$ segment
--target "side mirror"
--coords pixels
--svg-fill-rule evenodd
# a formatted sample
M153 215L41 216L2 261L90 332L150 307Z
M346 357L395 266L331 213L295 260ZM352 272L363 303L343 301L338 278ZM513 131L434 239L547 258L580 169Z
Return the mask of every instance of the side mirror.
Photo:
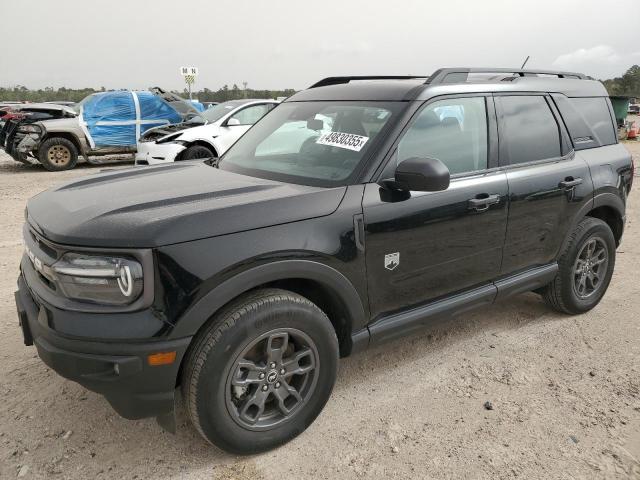
M240 125L240 121L238 119L234 118L227 119L226 126L236 126Z
M401 162L397 167L395 173L395 182L399 188L404 190L432 192L445 190L449 187L450 181L450 174L449 170L443 162L437 159L428 157L424 158L412 157Z

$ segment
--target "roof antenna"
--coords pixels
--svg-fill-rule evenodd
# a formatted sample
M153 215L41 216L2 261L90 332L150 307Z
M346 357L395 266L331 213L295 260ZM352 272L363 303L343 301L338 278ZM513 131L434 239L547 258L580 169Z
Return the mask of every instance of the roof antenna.
M521 69L525 69L524 68L530 57L529 55L528 55L525 60L521 67Z

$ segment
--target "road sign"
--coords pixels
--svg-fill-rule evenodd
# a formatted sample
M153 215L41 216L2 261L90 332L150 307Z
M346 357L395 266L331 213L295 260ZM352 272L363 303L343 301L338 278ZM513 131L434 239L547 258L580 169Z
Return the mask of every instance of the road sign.
M181 75L185 76L189 75L190 76L198 76L198 69L197 67L187 66L182 66L181 68L180 66L180 71Z
M192 99L191 86L195 83L195 79L198 74L198 68L191 66L180 66L180 72L184 79L188 87L189 94L189 98Z

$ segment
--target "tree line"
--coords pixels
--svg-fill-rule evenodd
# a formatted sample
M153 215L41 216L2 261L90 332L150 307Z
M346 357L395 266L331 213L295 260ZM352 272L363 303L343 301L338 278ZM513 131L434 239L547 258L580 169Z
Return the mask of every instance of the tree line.
M0 87L0 101L27 101L34 102L57 101L71 101L78 102L88 95L93 93L107 91L104 86L99 89L88 88L72 89L63 87L56 89L49 87L43 89L31 90L21 84L10 88ZM218 102L246 98L270 98L287 97L295 93L295 89L273 90L240 89L236 83L231 86L225 85L217 90L206 88L192 92L193 98L203 102ZM610 95L621 95L640 98L640 66L634 64L622 76L604 80L603 83ZM185 88L183 91L175 91L173 92L188 99L188 92Z
M90 94L108 91L104 86L99 89L88 88L72 89L63 87L56 89L49 87L42 89L32 90L20 84L10 88L0 87L0 101L24 101L35 102L58 101L69 101L78 102ZM218 102L246 98L262 98L275 99L279 97L288 97L295 93L295 89L272 90L241 89L234 83L230 88L227 84L215 91L207 88L192 92L192 97L202 102ZM188 90L172 92L188 99Z
M636 98L640 98L640 66L636 65L633 65L620 77L604 80L603 83L608 91L609 95L616 95L627 96Z

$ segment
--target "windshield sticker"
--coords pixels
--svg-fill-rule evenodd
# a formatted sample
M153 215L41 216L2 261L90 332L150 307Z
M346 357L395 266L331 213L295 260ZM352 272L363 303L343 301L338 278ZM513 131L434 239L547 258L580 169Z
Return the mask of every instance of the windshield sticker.
M354 134L337 132L332 132L321 135L316 141L316 144L332 146L343 148L359 152L364 146L369 139L369 137L362 136Z

